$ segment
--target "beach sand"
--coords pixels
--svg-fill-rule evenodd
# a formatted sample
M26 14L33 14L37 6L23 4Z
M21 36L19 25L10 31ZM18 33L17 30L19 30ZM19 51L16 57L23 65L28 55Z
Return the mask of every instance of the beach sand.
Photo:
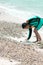
M17 41L9 39L11 38L6 38L6 36L10 36L15 37L16 35L19 39L22 35L23 36L22 32L26 31L22 29L20 24L10 23L6 22L2 22L1 20L0 25L0 57L7 58L9 61L13 63L12 59L13 60L21 63L17 64L18 65L43 65L43 50L41 53L40 49L38 52L38 48L37 44L30 44L32 45L28 44L22 44L17 42ZM37 49L37 50L36 51L36 49ZM2 58L0 58L0 59L1 59ZM3 60L3 62L4 62L4 61ZM4 65L4 64L3 63L3 65ZM13 64L12 63L12 65L13 65Z

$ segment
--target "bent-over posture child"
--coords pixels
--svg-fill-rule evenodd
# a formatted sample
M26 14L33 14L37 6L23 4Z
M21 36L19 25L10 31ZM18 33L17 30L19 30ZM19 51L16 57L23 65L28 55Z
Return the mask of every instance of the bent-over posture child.
M39 33L38 34L38 30L43 26L43 18L41 18L37 16L34 17L28 20L25 21L27 22L22 23L22 28L25 29L29 29L29 34L27 39L28 41L31 37L32 33L32 28L34 28L34 32L36 36L36 38L37 40L35 41L41 41L41 37Z

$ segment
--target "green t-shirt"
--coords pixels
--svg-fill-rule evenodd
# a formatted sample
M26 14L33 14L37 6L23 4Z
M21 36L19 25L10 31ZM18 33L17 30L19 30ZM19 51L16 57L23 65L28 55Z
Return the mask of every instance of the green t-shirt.
M29 19L28 25L29 24L30 26L34 26L38 31L42 26L43 22L43 19L37 16L36 16L33 18Z

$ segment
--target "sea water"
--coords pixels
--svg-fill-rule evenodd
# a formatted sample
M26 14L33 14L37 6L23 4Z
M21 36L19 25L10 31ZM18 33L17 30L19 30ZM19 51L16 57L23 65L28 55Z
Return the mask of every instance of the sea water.
M43 17L43 0L38 1L40 0L0 0L0 6L1 6L8 9L9 13L16 16L20 17L21 15L22 18L26 18L26 19L34 15L39 15L37 16Z

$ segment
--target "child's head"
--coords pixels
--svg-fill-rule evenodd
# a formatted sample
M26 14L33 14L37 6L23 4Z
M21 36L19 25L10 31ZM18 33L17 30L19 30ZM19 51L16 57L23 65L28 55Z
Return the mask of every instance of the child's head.
M28 23L22 23L22 28L24 29L28 29L29 27Z

